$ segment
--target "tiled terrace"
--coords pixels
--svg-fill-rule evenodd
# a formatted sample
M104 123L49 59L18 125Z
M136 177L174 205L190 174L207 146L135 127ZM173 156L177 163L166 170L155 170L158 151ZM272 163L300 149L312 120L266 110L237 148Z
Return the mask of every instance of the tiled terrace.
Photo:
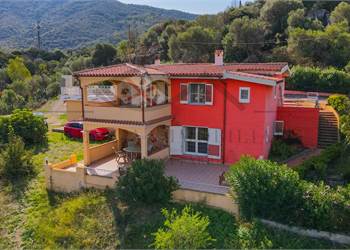
M168 160L166 166L166 175L176 177L179 181L182 188L213 193L224 194L228 192L228 187L219 185L219 178L222 173L227 171L229 167L222 165L218 165L180 160Z
M228 167L223 165L219 165L195 162L190 161L186 160L179 160L171 159L166 162L166 167L165 172L167 176L173 176L177 178L182 188L205 192L214 193L224 194L228 192L228 187L219 185L219 178L222 173L227 171ZM118 171L118 166L115 160L114 156L110 156L94 163L89 166L87 173L91 175L95 175L109 177L113 172Z

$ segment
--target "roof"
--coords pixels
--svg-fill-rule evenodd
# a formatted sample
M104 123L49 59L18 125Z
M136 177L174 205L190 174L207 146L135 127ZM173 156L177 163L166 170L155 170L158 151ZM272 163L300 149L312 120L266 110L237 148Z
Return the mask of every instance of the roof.
M75 72L74 75L80 77L125 77L140 76L144 74L157 75L168 75L171 77L223 77L225 72L229 71L233 72L241 72L253 74L271 76L289 71L288 63L284 62L278 62L274 63L239 63L220 65L206 63L178 64L171 64L149 65L143 66L131 64L121 64L98 68L89 69L81 71Z
M226 71L224 74L224 78L227 79L231 79L244 81L248 81L248 82L261 84L263 85L274 86L279 82L283 80L275 77L271 77L260 75L253 74L249 73L240 72L232 71Z
M114 76L121 77L127 77L140 76L146 73L154 75L165 75L166 73L158 71L158 70L150 68L149 69L142 66L135 65L131 64L116 64L118 65L113 65L104 67L88 69L76 72L74 72L74 75L80 77L110 77Z
M222 77L225 71L251 72L257 71L261 74L267 71L268 75L282 73L282 71L288 63L236 63L234 64L226 64L221 66L213 64L170 64L156 65L152 65L146 66L155 69L165 72L171 76L175 76L180 77L184 76L199 77Z

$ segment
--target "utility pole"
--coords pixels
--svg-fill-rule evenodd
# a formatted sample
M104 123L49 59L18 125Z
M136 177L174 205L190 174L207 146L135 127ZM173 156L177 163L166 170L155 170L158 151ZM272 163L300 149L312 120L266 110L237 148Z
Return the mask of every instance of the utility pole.
M40 51L41 47L41 36L40 31L41 27L39 22L38 20L36 25L37 35L37 47Z
M129 23L128 28L128 49L127 47L128 51L128 62L131 63L131 27Z

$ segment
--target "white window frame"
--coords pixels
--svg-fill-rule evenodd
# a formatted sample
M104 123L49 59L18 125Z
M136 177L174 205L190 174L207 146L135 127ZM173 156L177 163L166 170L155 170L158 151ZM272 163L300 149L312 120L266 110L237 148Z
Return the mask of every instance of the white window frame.
M198 82L193 82L191 83L181 83L180 86L180 104L198 105L200 106L209 105L213 105L214 92L214 88L213 84L209 83ZM203 85L205 89L204 96L204 102L192 102L191 100L192 94L191 89L191 85ZM181 96L182 94L181 90L183 87L187 88L187 100L182 100ZM207 89L208 87L211 88L211 96L210 101L207 101Z
M251 97L251 91L250 87L240 87L239 90L239 103L247 104L250 103ZM243 91L246 90L248 91L248 99L242 99L241 96L242 91Z
M184 129L184 150L185 154L191 155L206 156L208 155L209 137L209 128L205 127L186 126L185 126ZM208 133L208 138L205 142L205 140L199 140L198 137L198 128L207 129ZM196 138L194 139L188 139L187 136L187 128L195 128L196 130ZM207 145L207 152L206 154L198 152L198 143L206 143ZM197 152L191 152L187 151L187 142L194 142L195 144L195 151Z

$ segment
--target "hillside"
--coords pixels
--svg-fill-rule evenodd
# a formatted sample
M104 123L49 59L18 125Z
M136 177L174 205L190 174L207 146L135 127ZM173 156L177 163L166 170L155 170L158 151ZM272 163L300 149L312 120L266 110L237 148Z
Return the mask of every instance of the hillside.
M120 38L126 38L129 25L139 33L143 32L156 23L164 20L173 19L184 19L189 20L194 19L196 15L173 10L166 10L147 6L126 4L120 2L115 0L87 0L83 1L67 0L49 0L45 1L33 0L24 1L0 0L0 46L12 48L24 48L32 46L36 44L36 33L35 24L39 20L41 24L41 33L43 47L46 49L61 48L73 48L97 42L106 41L115 41L117 32Z

